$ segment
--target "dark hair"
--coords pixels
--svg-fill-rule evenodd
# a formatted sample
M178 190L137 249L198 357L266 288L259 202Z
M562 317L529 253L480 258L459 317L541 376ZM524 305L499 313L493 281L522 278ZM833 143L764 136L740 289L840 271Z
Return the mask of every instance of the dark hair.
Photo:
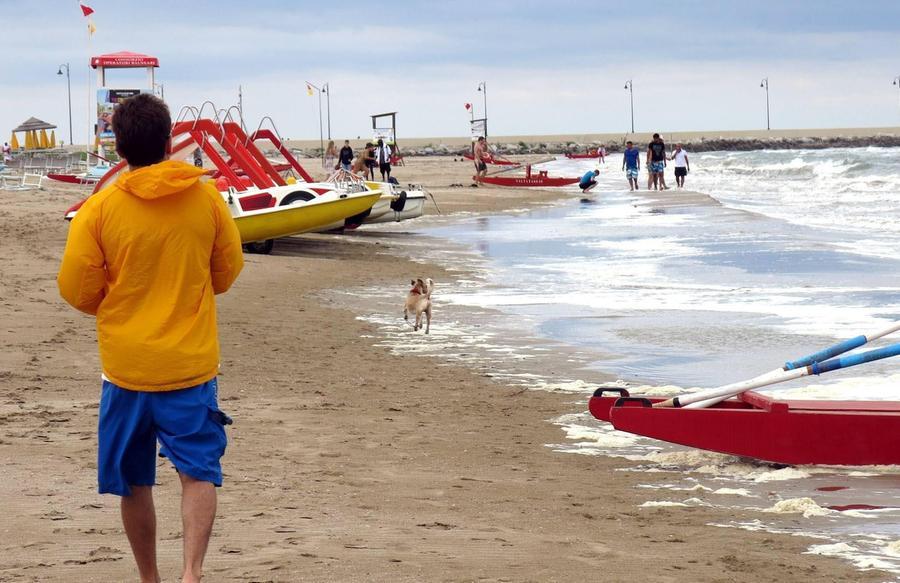
M626 144L630 144L633 145L633 142L629 140L629 141L626 142Z
M148 166L163 161L166 156L167 145L171 135L171 120L168 108L163 101L152 95L142 93L121 102L117 107L113 117L112 124L116 139L116 151L132 167Z
M486 139L482 136L480 136L477 141L483 141Z
M661 136L657 133L654 133L653 136L654 139L658 138Z

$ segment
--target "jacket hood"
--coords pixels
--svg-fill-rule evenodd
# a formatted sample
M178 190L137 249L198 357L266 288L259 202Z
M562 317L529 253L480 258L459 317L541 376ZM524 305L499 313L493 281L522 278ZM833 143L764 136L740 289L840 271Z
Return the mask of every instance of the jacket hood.
M156 199L180 192L199 182L199 178L204 174L204 170L180 161L174 161L170 160L126 172L116 180L116 185L133 195L146 199Z

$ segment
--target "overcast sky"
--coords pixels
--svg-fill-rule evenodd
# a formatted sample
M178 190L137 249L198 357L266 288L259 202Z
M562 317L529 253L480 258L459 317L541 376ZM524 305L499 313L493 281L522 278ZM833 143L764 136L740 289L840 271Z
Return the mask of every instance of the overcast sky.
M636 131L664 131L765 128L765 91L759 87L763 76L770 80L772 128L900 126L900 89L891 82L900 72L900 1L684 0L669 2L533 0L373 1L197 0L88 0L97 31L88 47L85 20L75 0L0 0L3 31L0 35L0 127L7 138L10 129L31 115L56 123L67 138L66 79L55 74L60 63L71 62L74 136L83 141L87 128L88 55L125 50L156 55L162 64L156 75L172 111L210 99L220 107L236 104L238 85L242 85L247 126L255 127L262 115L272 115L283 135L294 138L318 138L317 98L306 95L305 81L331 84L332 132L335 139L369 135L371 113L398 110L398 137L466 136L469 118L463 104L472 102L480 116L484 104L476 86L486 80L491 135L623 132L630 126L626 80L633 79ZM143 76L108 74L109 87L143 87Z

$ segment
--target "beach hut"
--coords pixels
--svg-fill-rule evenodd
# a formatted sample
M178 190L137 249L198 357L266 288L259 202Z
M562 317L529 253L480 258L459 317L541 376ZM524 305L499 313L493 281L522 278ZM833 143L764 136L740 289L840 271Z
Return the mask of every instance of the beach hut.
M18 141L16 138L16 133L21 132L25 133L24 146L26 150L33 149L45 149L50 147L50 141L47 136L46 130L53 130L58 127L34 117L31 117L13 130L13 137L12 144L14 148Z

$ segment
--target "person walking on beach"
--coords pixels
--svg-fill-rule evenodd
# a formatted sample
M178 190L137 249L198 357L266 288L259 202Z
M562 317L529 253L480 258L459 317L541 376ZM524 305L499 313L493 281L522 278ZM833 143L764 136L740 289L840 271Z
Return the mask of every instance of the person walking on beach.
M196 147L192 154L193 163L195 167L199 168L203 168L203 164L202 151L199 147Z
M375 144L368 142L364 151L364 156L365 166L367 170L369 179L374 181L375 179L374 169L376 165L375 152Z
M483 185L483 179L486 174L487 168L487 161L490 157L484 136L480 136L475 143L473 151L473 157L476 169L476 186L480 186Z
M670 159L674 161L674 171L677 188L684 188L684 184L685 178L689 171L689 162L688 157L681 144L677 143Z
M389 182L391 174L391 162L392 150L390 146L385 143L382 139L379 139L377 143L376 154L378 165L382 178L382 182Z
M594 169L596 170L589 171L583 175L579 183L579 187L581 188L583 193L586 193L593 189L597 184L596 178L600 173L599 169Z
M627 141L623 157L622 169L626 172L626 177L630 187L630 191L634 191L639 189L638 183L639 171L639 150L633 146L633 141Z
M600 144L597 149L597 151L598 163L603 164L605 164L606 150L604 145Z
M350 172L354 154L351 146L349 140L345 140L344 144L339 153L339 161L341 169L346 172Z
M8 142L4 142L2 149L2 161L4 164L12 160L11 151L12 153L11 147Z
M648 146L647 157L646 162L649 174L648 183L648 189L661 190L668 189L665 184L664 173L666 162L666 150L665 145L659 134L655 133L651 142Z
M333 167L334 160L337 156L336 146L333 140L329 140L324 155L324 162L323 160L324 167L330 171Z
M204 171L183 162L169 160L171 116L165 103L150 94L139 94L119 104L114 121L117 152L129 166L114 183L87 199L72 221L57 281L61 296L76 309L95 316L103 376L99 412L97 472L100 492L120 496L122 522L134 556L142 583L160 582L156 556L156 521L152 490L155 483L157 448L174 466L180 480L183 535L183 582L199 582L216 512L216 487L222 484L221 460L227 444L225 425L232 422L217 405L217 376L220 359L214 294L227 292L243 267L240 234L222 197L211 185L199 182Z

